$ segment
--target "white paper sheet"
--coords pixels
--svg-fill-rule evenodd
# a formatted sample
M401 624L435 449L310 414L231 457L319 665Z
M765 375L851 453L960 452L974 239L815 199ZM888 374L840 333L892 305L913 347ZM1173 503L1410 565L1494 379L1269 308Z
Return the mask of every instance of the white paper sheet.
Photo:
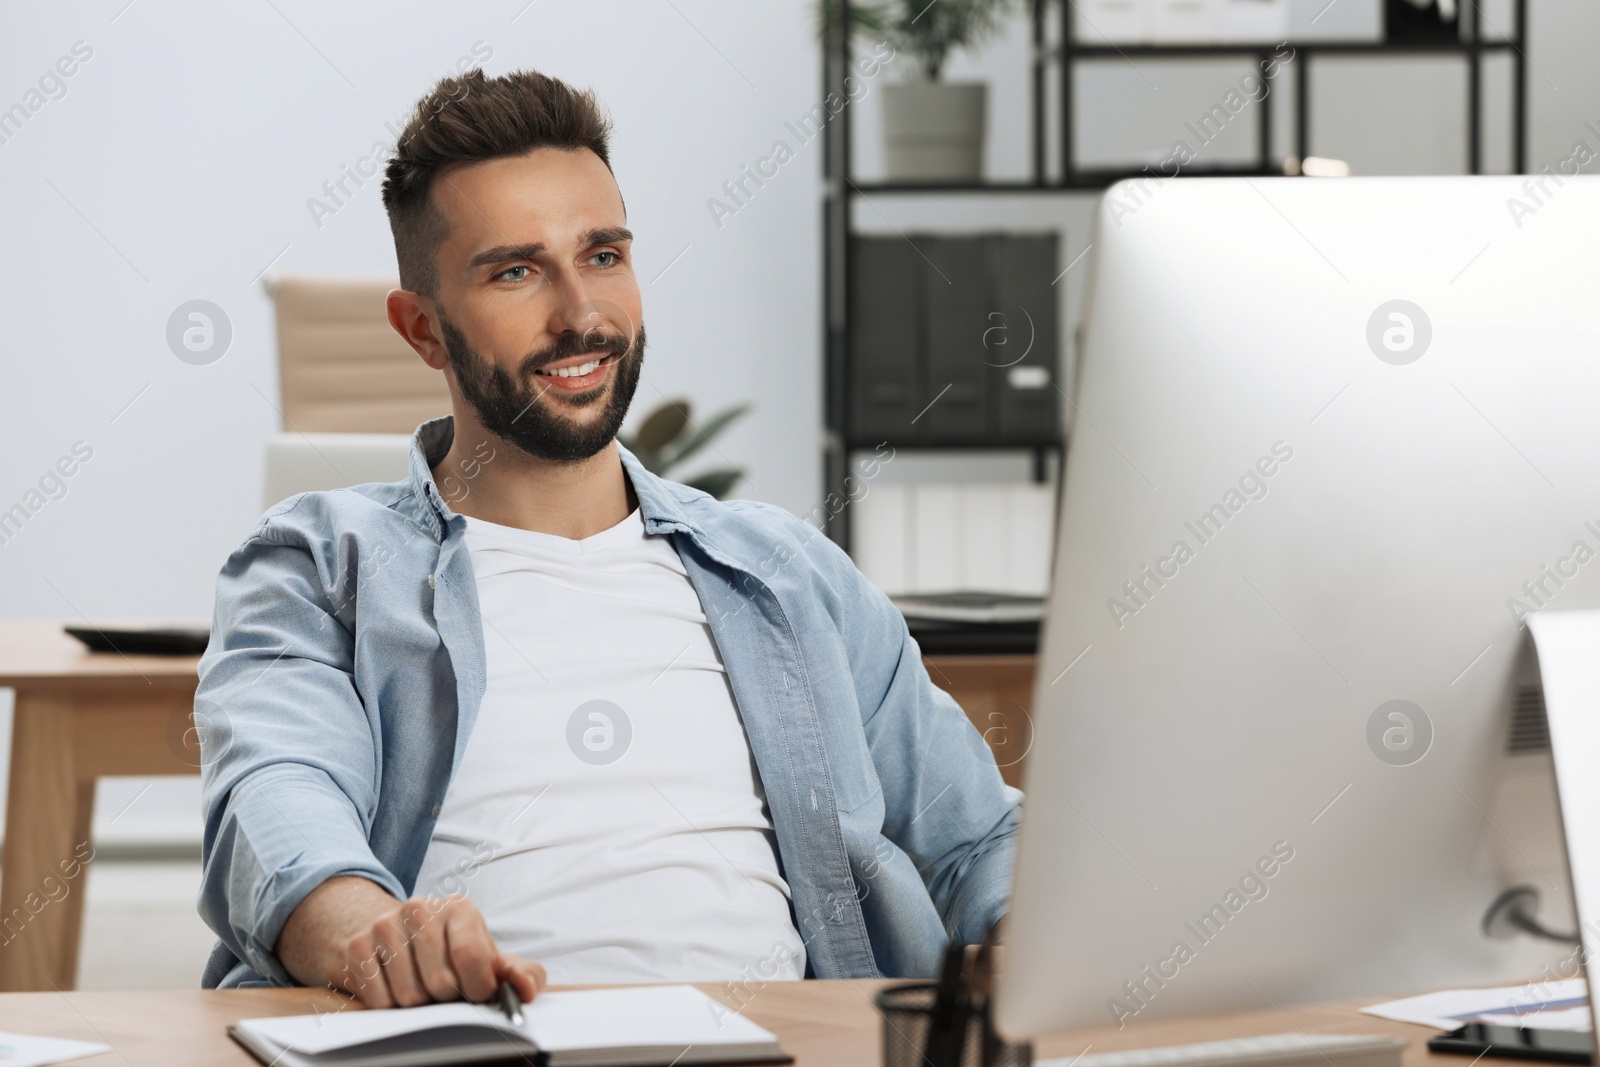
M111 1046L105 1044L66 1039L34 1036L0 1031L0 1067L38 1067L111 1051Z
M1524 985L1474 989L1447 990L1370 1006L1361 1010L1365 1013L1397 1021L1420 1024L1442 1030L1456 1029L1465 1023L1479 1021L1536 1028L1575 1030L1590 1030L1588 992L1583 978Z

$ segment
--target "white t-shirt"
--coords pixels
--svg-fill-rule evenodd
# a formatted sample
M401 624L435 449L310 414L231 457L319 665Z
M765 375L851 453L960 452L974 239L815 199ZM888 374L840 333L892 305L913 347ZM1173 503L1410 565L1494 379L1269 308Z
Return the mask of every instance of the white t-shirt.
M501 950L540 961L560 983L800 978L805 970L804 948L789 913L789 889L778 869L772 825L746 736L699 598L668 538L647 535L637 509L617 525L580 541L468 519L466 536L481 605L487 666L486 692L459 768L448 789L415 889L420 896L464 892L481 910Z

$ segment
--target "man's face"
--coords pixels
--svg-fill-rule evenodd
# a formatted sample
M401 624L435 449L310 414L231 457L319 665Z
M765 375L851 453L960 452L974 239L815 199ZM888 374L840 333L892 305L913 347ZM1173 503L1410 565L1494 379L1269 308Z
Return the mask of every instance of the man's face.
M541 148L525 155L472 164L437 176L430 195L451 229L438 251L439 287L436 303L457 396L472 408L485 428L537 457L561 462L587 458L607 446L620 427L639 380L645 342L640 299L621 197L611 173L594 152Z

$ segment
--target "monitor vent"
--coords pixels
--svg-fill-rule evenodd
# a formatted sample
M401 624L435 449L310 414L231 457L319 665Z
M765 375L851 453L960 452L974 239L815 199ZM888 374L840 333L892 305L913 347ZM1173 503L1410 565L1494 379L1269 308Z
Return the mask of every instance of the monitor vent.
M1550 742L1541 687L1525 686L1517 689L1512 710L1507 737L1506 750L1508 754L1518 754L1550 750Z

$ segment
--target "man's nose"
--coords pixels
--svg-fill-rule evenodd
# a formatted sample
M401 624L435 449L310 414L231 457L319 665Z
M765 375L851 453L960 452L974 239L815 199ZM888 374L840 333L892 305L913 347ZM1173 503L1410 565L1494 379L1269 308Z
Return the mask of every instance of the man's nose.
M562 271L557 278L549 328L550 332L557 335L569 333L584 334L603 327L605 323L589 296L587 285L581 275L575 270Z

